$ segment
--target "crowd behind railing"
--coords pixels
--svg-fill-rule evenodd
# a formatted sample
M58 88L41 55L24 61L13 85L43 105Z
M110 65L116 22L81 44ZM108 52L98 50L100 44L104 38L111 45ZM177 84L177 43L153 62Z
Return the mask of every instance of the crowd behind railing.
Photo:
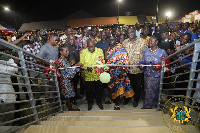
M104 109L102 98L103 92L107 90L109 94L105 104L109 104L114 103L114 110L120 110L119 101L124 96L123 106L131 102L133 107L137 107L141 96L141 90L144 89L144 94L143 109L150 109L157 108L159 96L161 68L161 61L180 50L195 40L200 38L200 25L186 23L170 24L166 23L157 25L146 23L142 25L138 23L136 24L127 26L123 28L119 25L115 25L111 28L106 27L102 28L95 26L76 29L67 26L65 31L43 30L37 32L31 31L27 31L22 34L10 36L5 38L1 33L0 35L1 39L7 40L0 43L1 65L1 69L0 78L2 78L0 86L0 117L1 125L7 125L6 121L13 124L16 121L11 121L15 117L16 119L23 118L23 116L18 116L20 111L31 109L33 113L28 115L33 116L38 122L41 117L35 114L38 110L34 107L46 107L42 105L52 105L51 109L58 109L57 112L62 111L60 97L64 99L68 111L78 111L81 109L73 108L73 104L77 104L77 99L81 99L85 96L88 103L88 111L91 110L95 99L98 106L102 111ZM189 48L170 59L165 61L167 70L164 74L169 78L164 79L164 84L171 84L174 80L179 81L179 78L186 78L186 76L181 76L180 73L190 74L190 66L183 65L191 63L194 47ZM105 69L94 66L100 63L110 65L105 71L110 74L110 82L104 84L100 80L100 75ZM168 94L175 95L186 94L182 91L169 91ZM28 102L31 101L31 107L24 106L24 109L18 105L24 102ZM197 97L195 102L199 104L200 93L197 90L193 95ZM188 85L180 84L175 88L184 88ZM6 47L6 41L12 43L14 46ZM10 112L9 117L4 117L5 112ZM199 62L197 62L196 69L199 70ZM162 85L169 90L171 86ZM171 76L179 74L179 77ZM53 62L53 66L48 63ZM56 71L56 76L52 74ZM4 108L5 103L8 108ZM77 87L80 82L80 88ZM11 112L15 110L19 110L16 112ZM180 68L179 66L186 66Z

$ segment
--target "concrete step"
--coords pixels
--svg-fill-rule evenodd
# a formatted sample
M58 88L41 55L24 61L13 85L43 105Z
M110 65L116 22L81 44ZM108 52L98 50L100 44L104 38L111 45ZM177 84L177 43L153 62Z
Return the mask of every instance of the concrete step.
M135 115L128 115L130 114L125 115L109 116L53 116L48 118L47 120L52 121L98 121L113 120L135 120L144 119L142 120L149 119L160 119L162 118L162 114L160 113L161 114L147 115L149 114Z
M104 113L105 112L109 113L124 112L128 112L126 113L131 112L157 112L157 110L155 109L134 109L130 110L105 110L91 111L65 111L62 113L69 113L73 112L78 113Z
M127 133L174 133L174 131L170 130L168 127L164 126L154 126L148 127L150 126L142 127L127 126L125 127L103 127L87 126L83 127L77 126L53 126L35 125L31 125L23 132L26 133L59 133L63 132L70 133L124 133L122 132ZM187 125L183 125L185 126L183 127L180 126L178 131L180 132L184 132L186 128L191 128L191 127ZM197 133L199 132L196 128L192 128L188 133ZM173 128L173 127L174 126L170 127ZM177 127L176 125L175 127Z
M107 125L112 126L162 126L166 124L164 123L162 118L160 119L155 119L151 120L153 119L141 120L119 120L111 121L113 120L107 121L43 121L39 124L43 125L60 126L67 126L65 125L70 126L99 126L103 127L104 126L109 126Z
M116 116L121 115L119 116L124 115L151 115L162 114L162 112L160 111L156 111L158 112L127 112L129 113L125 112L115 112L113 113L109 112L95 113L88 113L90 112L86 113L75 113L77 112L62 113L56 114L56 116Z
M148 111L142 110L143 111L137 110L139 111L127 111L129 112L125 111L68 111L68 112L66 111L63 113L56 114L56 116L107 116L122 115L144 115L148 114L149 115L160 114L163 112L159 111L152 111L146 110Z

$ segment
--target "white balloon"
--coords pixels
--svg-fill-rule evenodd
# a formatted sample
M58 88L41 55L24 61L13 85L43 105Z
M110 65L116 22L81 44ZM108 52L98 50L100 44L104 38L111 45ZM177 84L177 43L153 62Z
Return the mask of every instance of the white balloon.
M110 78L111 78L109 73L105 72L104 72L100 74L100 80L102 83L106 83L110 82Z

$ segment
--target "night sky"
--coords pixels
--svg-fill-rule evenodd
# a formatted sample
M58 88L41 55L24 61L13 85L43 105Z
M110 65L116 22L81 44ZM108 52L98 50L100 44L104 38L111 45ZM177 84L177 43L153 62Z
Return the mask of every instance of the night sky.
M117 16L117 0L0 0L0 6L1 4L0 13L0 20L16 28L20 27L22 23L27 22L39 21L52 20L56 20L61 19L65 17L78 10L82 9L98 17L111 16ZM187 13L200 9L200 0L159 0L159 14L164 16L166 11L171 11L173 15L171 18L178 18L182 16ZM156 6L157 0L123 0L120 4L120 16L124 15L126 11L131 11L133 16L138 15L143 15L152 16L156 14ZM3 7L7 5L10 9L9 13L5 11Z

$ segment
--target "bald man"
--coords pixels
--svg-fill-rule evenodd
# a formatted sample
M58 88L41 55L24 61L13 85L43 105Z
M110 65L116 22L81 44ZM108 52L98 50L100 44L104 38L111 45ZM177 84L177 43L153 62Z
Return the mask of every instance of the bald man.
M100 80L100 72L95 73L95 68L93 67L81 67L84 69L85 77L86 95L88 103L88 110L89 112L92 108L94 95L93 97L93 88L95 88L96 96L96 102L100 109L103 110L102 99L103 88L102 84ZM95 47L95 40L90 38L87 43L87 48L82 50L80 54L80 63L82 63L84 65L100 65L95 61L101 56L105 64L104 57L104 55L102 49Z
M124 46L128 54L129 62L130 65L136 65L141 61L143 57L144 51L147 47L147 45L145 39L141 38L136 36L136 31L133 27L129 27L127 31L128 38L125 40L124 40L122 45ZM143 71L139 69L139 68L135 66L136 67L130 67L130 70L128 76L130 80L131 84L132 87L135 93L134 98L133 107L137 107L138 106L138 102L140 97L140 93L142 88L141 87L144 78L143 73ZM129 100L127 99L126 103L125 101L124 104L124 105L128 104Z

